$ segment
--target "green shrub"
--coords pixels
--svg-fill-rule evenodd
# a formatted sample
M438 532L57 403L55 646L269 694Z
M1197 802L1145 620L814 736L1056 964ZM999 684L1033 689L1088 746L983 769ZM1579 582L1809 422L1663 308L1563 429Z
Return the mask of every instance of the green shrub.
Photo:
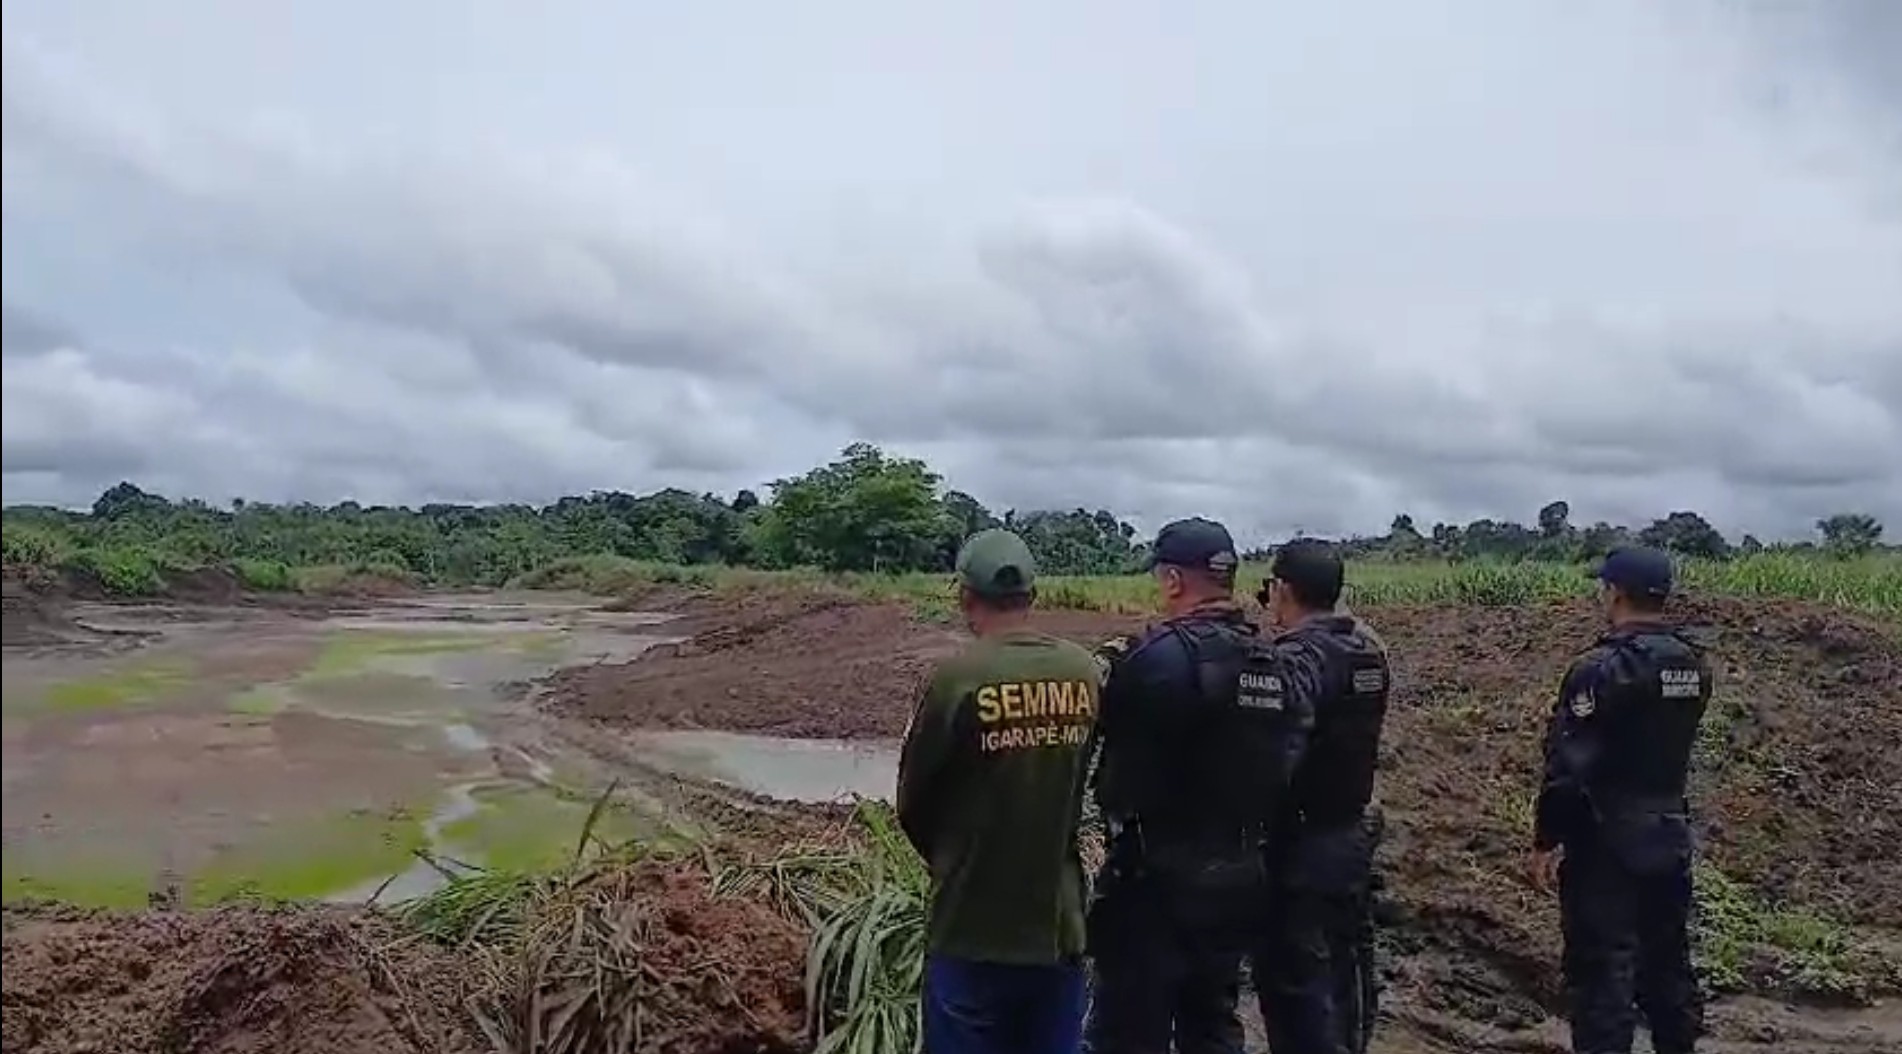
M7 523L0 530L0 561L13 572L38 577L49 573L66 559L71 549L69 541L61 532L37 525Z
M80 550L68 563L73 567L96 578L102 588L110 595L125 597L153 596L163 592L164 582L158 561L146 550L134 547L113 547Z
M263 592L286 592L296 588L296 580L291 568L281 561L260 559L240 558L231 562L231 570L243 588Z

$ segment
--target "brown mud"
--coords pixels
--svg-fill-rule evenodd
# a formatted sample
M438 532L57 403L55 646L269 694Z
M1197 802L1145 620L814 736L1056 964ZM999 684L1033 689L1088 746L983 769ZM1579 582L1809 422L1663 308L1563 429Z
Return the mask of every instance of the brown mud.
M322 594L254 592L245 589L231 570L217 567L161 572L161 588L153 595L131 599L112 595L94 573L83 569L64 569L56 573L26 573L10 565L0 577L4 606L0 611L0 644L9 649L62 650L109 652L138 646L155 634L136 630L93 625L81 612L108 602L116 607L142 610L176 622L220 617L236 607L263 608L294 615L323 617L363 607L369 602L414 591L406 585L366 576L350 576Z
M32 905L6 908L4 954L4 1049L10 1052L156 1054L463 1054L489 1049L489 1036L504 1037L510 1049L560 1051L632 1049L659 1054L795 1051L802 1031L804 934L760 903L711 895L705 871L695 863L651 861L599 876L589 885L542 905L519 945L475 953L408 937L385 916L346 909L229 906L201 912L106 913Z
M385 1051L395 1054L475 1051L474 1036L446 1003L426 997L421 983L453 986L455 960L421 943L399 944L389 923L360 913L314 908L279 909L231 907L202 912L113 913L9 904L4 914L4 1049L69 1054L112 1051L121 1054L332 1054L343 1051Z
M1542 730L1565 664L1597 629L1587 604L1522 609L1364 608L1394 652L1397 688L1383 747L1380 794L1388 828L1380 859L1387 892L1378 910L1387 988L1375 1054L1565 1051L1558 999L1556 908L1520 878ZM566 977L592 968L549 931L503 961L398 938L392 922L376 912L318 907L108 914L13 906L6 911L4 1047L8 1051L443 1052L490 1049L473 1013L510 1037L550 1008ZM1836 997L1851 1004L1902 992L1902 786L1884 767L1902 748L1902 644L1891 629L1819 606L1690 599L1678 615L1709 643L1721 678L1699 754L1696 791L1707 860L1767 905L1798 906L1822 916L1846 944L1826 966L1853 975ZM625 662L569 667L544 680L536 694L549 747L590 757L606 773L640 769L632 729L712 729L811 738L890 740L900 735L927 670L962 641L951 627L916 620L905 606L757 589L735 594L679 593L663 599L689 638ZM641 1049L694 1053L798 1049L801 937L761 904L710 898L702 871L671 865L615 876L616 889L581 891L560 917L639 937L655 999L673 999L672 1033L651 1032ZM1736 961L1731 993L1712 1006L1709 1051L1856 1054L1902 1049L1902 1020L1894 1001L1836 1009L1817 1005L1814 962L1791 963L1761 949ZM841 812L646 774L641 789L718 836L731 852L751 855L833 834ZM1047 630L1085 642L1140 629L1143 619L1051 611L1037 616ZM663 598L643 597L626 610L655 610Z
M1560 1008L1557 907L1522 878L1543 730L1566 665L1599 631L1598 613L1582 600L1526 609L1390 606L1361 609L1389 643L1396 665L1396 691L1384 739L1379 793L1388 829L1380 861L1388 889L1381 911L1390 998L1417 1046L1391 1049L1564 1049L1533 1036ZM1902 782L1892 776L1892 759L1902 752L1902 646L1891 627L1812 604L1687 597L1673 615L1710 647L1720 685L1705 724L1695 780L1705 859L1768 908L1798 908L1828 927L1834 977L1817 978L1814 962L1753 948L1736 963L1729 987L1779 1000L1856 1002L1901 991L1902 877ZM698 634L624 665L568 670L551 683L544 707L611 727L720 729L798 737L893 739L900 735L932 661L959 646L951 628L918 621L904 606L757 592L728 600L700 595L690 602ZM1776 1049L1875 1050L1902 1040L1901 1028L1864 1043L1851 1028L1806 1048L1786 1044L1788 1029L1754 1025L1751 1004L1731 1002L1714 1011L1714 1031L1745 1047L1759 1041ZM1141 629L1142 618L1047 611L1038 620L1049 631L1087 643Z

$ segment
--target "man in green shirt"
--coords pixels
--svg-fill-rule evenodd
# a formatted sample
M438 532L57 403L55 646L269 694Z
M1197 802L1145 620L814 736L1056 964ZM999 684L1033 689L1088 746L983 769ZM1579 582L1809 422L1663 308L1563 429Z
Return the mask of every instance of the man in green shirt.
M907 730L900 760L896 804L900 825L932 873L923 1004L924 1050L930 1054L1077 1050L1086 998L1082 957L1086 893L1078 846L1081 800L1098 703L1098 669L1090 653L1076 644L1033 630L1027 622L1034 598L1034 559L1019 535L994 528L967 539L956 561L959 606L976 641L935 668Z

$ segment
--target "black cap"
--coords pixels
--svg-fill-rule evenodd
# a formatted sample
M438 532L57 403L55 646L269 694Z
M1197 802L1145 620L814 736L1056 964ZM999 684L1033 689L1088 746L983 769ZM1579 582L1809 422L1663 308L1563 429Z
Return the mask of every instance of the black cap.
M1283 545L1276 550L1269 572L1271 578L1287 583L1302 604L1318 609L1333 609L1338 602L1344 588L1344 564L1329 545L1316 540L1296 540Z
M1198 517L1171 522L1163 527L1156 537L1146 568L1153 569L1159 565L1191 568L1219 575L1232 575L1240 564L1232 537L1226 528L1218 522Z
M1608 554L1595 573L1596 578L1619 588L1629 595L1647 597L1657 600L1666 599L1672 591L1674 578L1673 566L1669 555L1659 549L1640 547L1615 549Z

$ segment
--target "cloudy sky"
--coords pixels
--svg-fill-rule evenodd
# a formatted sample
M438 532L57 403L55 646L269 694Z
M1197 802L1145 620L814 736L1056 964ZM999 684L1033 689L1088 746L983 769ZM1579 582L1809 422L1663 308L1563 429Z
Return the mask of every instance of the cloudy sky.
M257 3L250 0L8 0L4 7L4 499L83 503L117 479L205 499L538 500L594 489L733 489L809 468L858 438L923 457L994 507L1109 506L1150 527L1177 514L1217 514L1251 540L1302 530L1379 530L1401 509L1423 521L1531 514L1561 496L1582 520L1633 521L1694 507L1734 533L1799 534L1821 513L1866 509L1902 531L1902 62L1902 3L1498 0L979 0L631 3L602 0Z

